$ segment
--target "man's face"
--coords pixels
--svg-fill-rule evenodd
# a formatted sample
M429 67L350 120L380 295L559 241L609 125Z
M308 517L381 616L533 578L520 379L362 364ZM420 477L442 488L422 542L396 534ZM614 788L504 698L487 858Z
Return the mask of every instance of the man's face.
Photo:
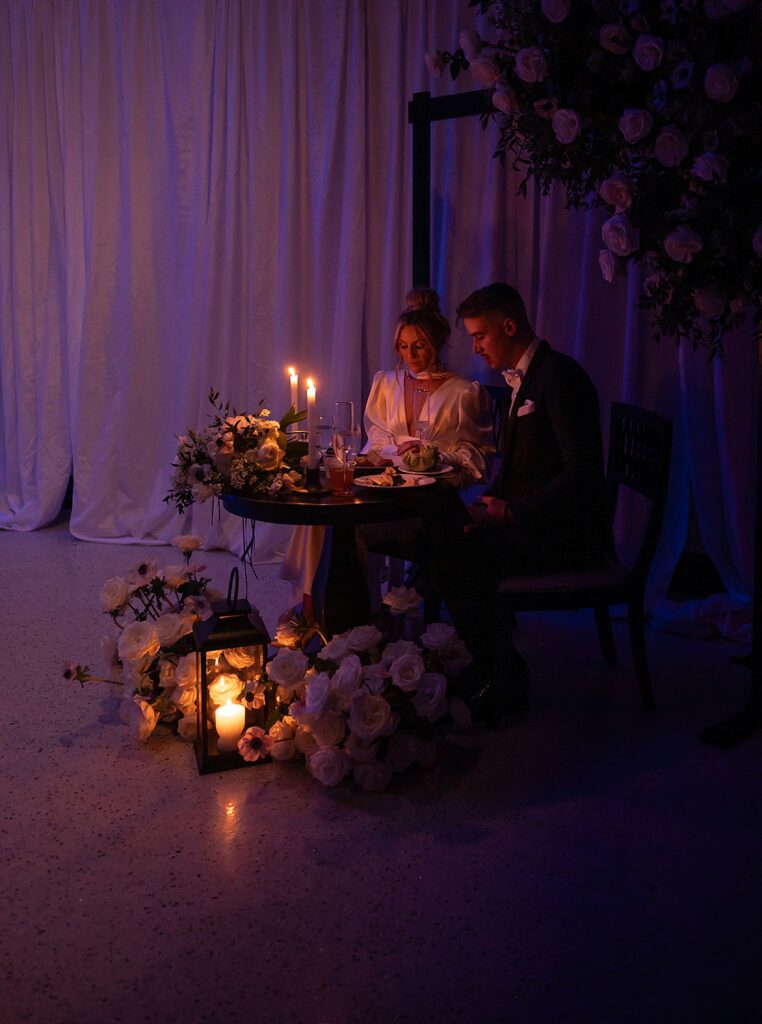
M492 312L476 317L463 317L463 323L472 340L474 353L481 356L491 368L499 370L515 367L516 357L521 354L517 349L515 337L516 333L516 325L515 321L497 312Z

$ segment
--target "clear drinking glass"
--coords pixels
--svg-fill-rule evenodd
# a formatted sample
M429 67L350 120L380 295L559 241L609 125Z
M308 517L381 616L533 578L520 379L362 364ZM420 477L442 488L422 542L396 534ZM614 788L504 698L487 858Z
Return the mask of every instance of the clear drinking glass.
M414 432L419 441L424 441L429 437L430 417L429 392L419 388L414 388L413 393L413 420Z
M333 420L332 442L335 456L344 463L347 453L356 454L356 439L359 435L359 426L355 426L354 411L354 402L343 401L335 403L335 410Z

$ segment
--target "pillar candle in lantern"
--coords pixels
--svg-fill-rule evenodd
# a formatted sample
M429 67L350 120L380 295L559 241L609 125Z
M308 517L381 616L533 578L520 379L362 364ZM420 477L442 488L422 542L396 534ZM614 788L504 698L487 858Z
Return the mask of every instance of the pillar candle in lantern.
M229 701L215 710L215 727L218 734L218 748L222 750L236 750L237 742L244 728L245 722L245 709L243 705Z
M307 421L308 445L307 468L313 470L317 468L317 428L316 405L316 388L312 378L307 378Z
M298 410L298 375L296 369L293 367L289 367L288 370L290 381L290 396L291 404L295 410Z

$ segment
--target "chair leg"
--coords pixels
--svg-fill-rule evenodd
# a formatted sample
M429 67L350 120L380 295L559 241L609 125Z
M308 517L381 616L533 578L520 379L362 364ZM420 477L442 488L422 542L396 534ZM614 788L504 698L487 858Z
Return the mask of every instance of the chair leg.
M615 664L618 660L616 647L614 639L609 610L608 605L603 605L594 607L595 619L599 641L604 660L608 664Z
M637 603L631 602L628 609L628 623L634 664L642 701L646 709L651 709L655 707L655 701L647 662L644 633L644 617L642 603L642 599L638 599Z

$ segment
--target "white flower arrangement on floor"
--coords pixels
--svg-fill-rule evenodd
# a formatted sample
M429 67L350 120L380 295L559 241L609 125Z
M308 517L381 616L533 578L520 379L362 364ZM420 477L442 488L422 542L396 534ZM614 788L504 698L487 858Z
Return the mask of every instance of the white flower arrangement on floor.
M100 594L102 607L119 629L118 637L108 636L101 640L107 676L94 675L87 664L69 662L64 667L63 676L66 681L112 683L122 698L122 719L131 726L136 739L146 741L158 724L169 726L184 740L194 740L196 733L196 656L192 633L193 623L211 615L210 600L221 596L208 585L210 580L202 575L204 565L191 565L192 554L201 546L201 538L193 535L180 535L171 542L183 556L183 563L161 565L155 560L145 560L124 576L112 577L105 582Z
M298 624L277 630L277 652L266 664L263 676L253 669L247 649L224 650L219 674L208 684L212 705L243 700L247 709L266 709L266 726L249 726L238 741L238 750L245 761L304 759L308 772L324 785L334 786L350 775L361 788L378 792L415 763L428 768L435 759L435 736L450 722L464 727L471 720L466 705L452 694L452 686L472 659L451 624L431 623L417 640L399 639L388 641L375 625L362 625L325 641L313 626ZM109 676L94 676L87 665L69 662L62 673L67 681L113 683L121 688L123 715L139 741L147 740L159 724L168 726L184 740L194 740L197 730L197 661L192 634L193 622L211 615L210 597L218 597L201 574L203 567L189 564L201 539L185 535L172 542L184 553L185 565L164 565L146 561L126 576L107 580L101 592L102 607L120 630L118 638L104 641ZM415 592L395 589L396 610L413 607ZM309 654L300 645L310 641L322 644Z
M174 463L170 490L164 500L175 505L180 514L192 504L231 493L251 495L289 490L301 483L300 462L307 451L306 442L286 432L289 426L304 419L306 411L297 412L293 407L279 420L272 419L268 409L262 407L256 414L239 414L227 403L223 404L218 393L212 389L208 399L216 411L209 426L200 430L188 429L187 434L180 436L177 457Z

